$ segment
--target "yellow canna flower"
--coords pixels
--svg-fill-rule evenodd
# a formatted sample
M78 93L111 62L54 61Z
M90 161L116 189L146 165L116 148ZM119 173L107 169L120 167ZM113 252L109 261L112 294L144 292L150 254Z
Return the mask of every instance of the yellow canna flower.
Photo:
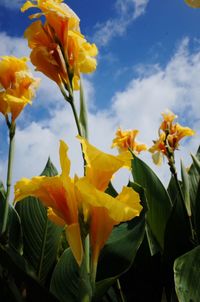
M98 190L105 191L107 188L110 181L113 176L113 174L117 172L120 168L124 166L124 160L119 158L119 156L116 156L105 153L93 146L85 139L79 136L78 137L82 145L84 155L87 163L86 168L86 176L90 183L92 183Z
M76 186L79 192L82 201L88 209L89 214L89 218L90 224L89 223L91 245L92 251L92 259L93 263L97 264L99 254L101 250L108 238L112 230L114 225L130 220L139 215L143 207L140 204L140 199L139 194L135 192L132 188L124 187L121 193L115 198L95 188L95 187L87 177L81 179L77 181Z
M154 141L154 145L150 148L149 147L149 152L153 153L152 158L155 164L159 166L160 165L162 164L162 159L164 155L167 156L166 141L165 143L166 138L166 134L163 132L162 132L158 140Z
M169 111L166 113L162 113L163 117L163 120L159 129L159 139L155 141L154 140L154 145L148 150L152 153L153 153L152 157L155 164L160 165L162 162L162 157L165 156L167 157L170 163L174 157L174 152L178 149L180 140L187 136L191 136L195 134L195 131L194 131L188 127L184 127L177 123L173 123L174 121L177 117L176 115Z
M60 141L60 162L62 170L61 175L52 177L41 176L32 178L31 180L24 178L16 183L15 188L15 202L19 201L28 196L33 196L39 198L44 205L49 208L48 213L50 219L54 222L59 225L66 225L66 236L69 244L71 248L73 254L78 264L80 265L82 261L83 255L83 250L80 230L78 212L78 203L77 198L75 192L75 184L74 180L69 177L70 166L70 162L67 156L68 146L62 141Z
M123 161L114 156L102 152L90 144L83 138L79 138L81 141L86 161L87 161L86 176L81 178L76 177L72 180L69 176L70 166L70 162L66 154L68 149L67 145L62 140L60 143L60 163L62 170L61 175L52 177L41 176L30 179L23 179L17 182L15 186L15 200L16 202L28 196L34 196L40 199L43 204L48 208L48 217L57 224L62 226L66 225L66 235L73 254L78 264L82 264L83 254L83 250L79 220L84 215L83 220L82 227L86 226L85 230L89 229L91 240L91 244L93 261L97 263L100 251L111 233L113 226L121 222L129 220L140 214L141 208L139 195L131 188L123 188L122 192L115 198L104 192L112 176L119 168L123 166Z
M163 119L163 120L161 124L160 129L164 131L170 131L168 132L172 131L172 128L173 122L177 117L177 115L176 115L172 112L169 110L166 111L168 112L164 112L162 113Z
M136 141L136 137L139 133L139 131L137 130L127 130L123 131L119 128L116 133L116 138L113 139L113 142L111 147L117 147L119 152L121 153L125 151L128 151L129 149L135 153L138 154L142 151L147 150L147 146L144 144L140 144L137 142Z
M194 8L200 8L200 0L185 0L186 3L190 6Z
M0 59L0 85L1 89L0 94L0 112L4 115L10 114L13 122L19 115L25 106L29 103L31 104L31 101L35 94L35 91L39 84L39 79L34 78L30 71L28 69L27 63L27 58L23 58L19 59L15 57L10 56L2 56Z
M76 184L82 204L85 217L85 221L89 220L89 228L92 252L93 263L97 263L100 251L107 240L113 228L113 226L120 223L131 219L138 215L141 211L142 207L140 204L139 194L137 193L131 188L124 187L121 193L115 198L104 192L114 173L124 165L124 161L117 156L115 156L102 152L90 144L83 138L79 137L81 142L87 165L86 166L86 176L78 180Z
M84 37L80 32L79 23L80 21L78 17L63 1L47 0L36 0L36 3L32 1L28 1L23 5L22 10L23 11L33 7L40 8L41 12L31 16L31 18L37 18L44 14L47 22L43 25L41 21L37 21L30 25L25 32L25 36L28 41L29 47L32 48L31 57L31 62L35 65L37 70L42 72L51 79L55 81L60 86L63 82L66 87L78 90L79 88L80 73L89 73L94 71L97 65L95 57L98 52L96 45L88 43Z
M172 150L178 149L179 145L179 141L185 137L188 136L193 136L195 133L195 131L188 127L184 127L177 123L176 123L173 128L173 132L169 134L167 140L169 145Z
M116 137L113 140L113 142L111 148L117 147L117 148L119 152L119 158L120 158L125 161L126 161L126 167L130 168L131 166L132 155L131 154L129 151L130 150L136 155L143 151L147 150L147 146L145 144L141 144L136 141L136 137L139 133L139 131L137 130L128 130L122 131L119 127L116 133Z

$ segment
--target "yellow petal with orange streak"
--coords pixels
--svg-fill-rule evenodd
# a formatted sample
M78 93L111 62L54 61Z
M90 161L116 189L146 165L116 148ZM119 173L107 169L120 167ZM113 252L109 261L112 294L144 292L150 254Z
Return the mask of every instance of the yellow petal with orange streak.
M66 223L62 218L57 215L56 214L53 210L52 208L48 208L47 214L49 219L50 220L57 225L62 226L60 227L64 227L66 224Z
M68 176L70 171L70 161L67 155L68 149L69 149L66 143L62 140L60 140L60 147L59 151L60 157L60 163L62 171L62 176Z
M101 151L92 145L85 139L79 136L78 137L78 138L81 142L86 161L87 162L86 175L90 182L98 189L103 191L107 188L108 184L112 177L114 173L118 171L124 165L124 161L118 158L118 156L111 155Z
M89 183L86 177L85 177L76 182L76 186L80 193L82 202L86 204L90 208L94 207L99 208L101 207L107 209L109 217L115 221L115 224L129 220L130 220L136 216L139 216L142 206L140 205L140 201L139 194L135 192L132 188L123 188L122 192L117 196L119 197L114 198L108 194L107 194L96 189L93 185Z
M69 244L71 249L74 256L74 257L79 265L80 266L82 262L83 256L83 249L81 237L79 224L77 223L73 223L75 224L68 225L66 228L66 234L67 240Z

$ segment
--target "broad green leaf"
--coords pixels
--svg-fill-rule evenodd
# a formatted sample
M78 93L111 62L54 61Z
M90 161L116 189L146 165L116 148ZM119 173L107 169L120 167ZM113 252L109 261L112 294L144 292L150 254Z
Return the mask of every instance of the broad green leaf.
M2 301L20 301L20 292L23 290L26 294L27 301L33 302L38 301L59 302L52 294L48 292L48 290L41 286L35 277L34 273L31 269L28 264L23 257L18 254L14 249L6 248L0 244L0 286L3 280L3 287L1 289L0 298L2 298L1 293L2 295L2 289L7 287L11 291L12 291L11 295L12 299L9 300L8 296ZM18 300L15 300L17 296L13 297L13 293L18 294ZM21 300L24 301L24 298Z
M191 301L195 302L199 301L200 293L200 245L192 250L178 258L176 260L174 264L174 274L176 290L177 295L179 299L179 301L183 302L187 302Z
M53 268L53 266L56 260L58 248L60 240L62 229L54 224L48 220L47 214L47 210L37 198L32 197L28 197L17 203L16 208L18 212L21 219L22 226L24 238L24 257L33 268L39 280L44 284L48 275ZM54 176L57 172L55 168L49 159L45 168L42 175Z
M181 202L181 198L177 189L175 180L172 176L168 189L168 192L170 192L170 196L174 203L169 219L166 226L165 235L165 239L163 260L163 264L165 276L164 275L165 283L166 295L171 302L171 296L173 293L174 286L173 265L176 258L190 250L193 246L191 238L190 226L187 213L183 207L183 203Z
M150 228L157 241L162 249L164 248L164 235L167 221L169 217L171 211L172 205L169 195L161 182L155 173L151 169L148 165L138 158L135 155L132 161L132 172L134 180L140 185L144 188L147 201L148 205L147 220Z
M51 281L50 287L50 291L58 298L60 302L64 302L68 301L72 302L87 301L87 297L91 297L92 294L90 286L88 282L88 275L84 272L84 267L80 269L71 252L69 247L63 254L60 258L54 270Z
M84 94L83 88L82 81L80 81L80 111L79 120L81 127L83 137L88 138L88 128L87 111L86 104Z
M1 233L3 223L3 219L4 211L5 203L6 193L2 182L0 180L0 235Z
M191 216L192 213L191 212L190 195L190 188L189 177L185 167L182 161L181 162L181 168L182 184L183 196L185 204L187 210L188 216Z
M196 165L193 163L190 168L188 174L189 174L190 190L190 199L191 203L192 213L195 213L196 203L197 193L200 180L200 174L198 170L197 168L196 170ZM196 158L199 162L200 160L200 146L199 148L196 155Z
M94 301L99 301L109 288L116 280L120 276L128 270L132 265L137 252L143 240L144 235L145 231L145 224L144 215L138 218L135 218L129 222L123 223L113 229L111 235L103 249L100 255L97 271L97 276L96 291Z
M14 208L10 205L9 204L8 221L8 236L5 237L7 238L2 238L2 242L5 241L3 240L8 241L9 245L21 254L22 254L23 248L22 231L20 218L18 214ZM1 181L0 184L0 232L1 234L3 220L4 210L5 205L6 193L3 185Z
M23 253L23 238L22 229L21 220L18 213L17 212L11 205L9 208L9 244L11 247L16 249L21 256Z
M199 173L200 175L200 160L195 156L191 154L191 155L193 162L194 166Z

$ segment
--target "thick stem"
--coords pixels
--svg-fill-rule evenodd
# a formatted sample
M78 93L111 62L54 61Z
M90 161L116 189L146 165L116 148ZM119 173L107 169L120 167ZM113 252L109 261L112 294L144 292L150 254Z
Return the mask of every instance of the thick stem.
M68 102L70 103L73 113L74 117L78 132L78 133L81 137L82 135L81 127L80 126L78 117L74 103L74 100L73 99Z
M9 207L9 201L11 185L12 171L13 155L14 149L14 145L15 127L16 127L14 122L13 122L9 125L7 122L9 129L9 149L8 158L7 177L7 184L6 182L7 188L6 195L4 212L2 228L2 233L3 235L6 231L8 219Z
M78 116L75 106L74 101L73 94L69 93L71 94L68 96L65 91L63 87L61 86L59 86L62 94L63 94L64 98L70 105L71 106L75 121L78 133L82 138L82 133L80 125ZM85 157L83 151L82 145L81 144L82 155L84 163L84 174L85 176L86 168L86 162Z
M88 234L85 239L85 264L87 273L90 274L90 245L89 234Z

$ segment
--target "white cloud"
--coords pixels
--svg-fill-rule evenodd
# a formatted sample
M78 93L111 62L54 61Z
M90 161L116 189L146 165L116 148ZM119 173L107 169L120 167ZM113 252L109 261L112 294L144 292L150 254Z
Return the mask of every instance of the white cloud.
M117 15L115 18L108 19L108 20L102 23L96 25L96 31L94 35L94 40L96 41L97 45L102 46L106 45L112 38L123 35L126 31L127 28L132 22L145 13L147 5L149 1L150 0L117 0L115 4Z
M4 6L10 9L14 9L18 8L22 6L24 2L24 0L8 0L10 1L6 0L0 0L0 5Z
M0 47L0 56L11 55L13 55L19 57L29 56L30 51L27 45L27 41L23 38L13 37L8 36L5 32L0 32L0 42L1 40Z

